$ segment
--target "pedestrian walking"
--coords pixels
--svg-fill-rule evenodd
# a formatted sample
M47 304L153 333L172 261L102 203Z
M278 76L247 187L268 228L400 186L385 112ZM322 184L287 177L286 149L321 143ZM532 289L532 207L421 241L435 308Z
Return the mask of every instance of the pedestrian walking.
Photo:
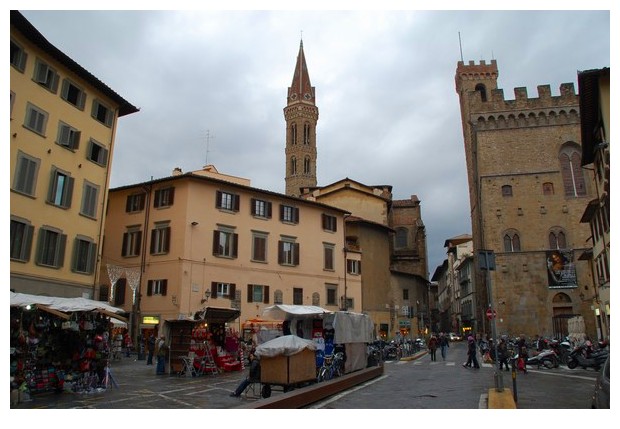
M509 355L507 345L505 338L502 337L499 342L497 348L499 363L499 368L501 371L504 365L505 365L505 370L509 372L509 362L508 364Z
M436 361L436 357L437 343L437 339L435 335L433 333L430 338L428 343L428 347L431 358L431 361Z
M148 352L146 365L153 365L153 358L155 350L156 340L154 334L151 333L147 341L147 350Z
M448 335L442 332L439 337L439 345L441 352L442 360L446 361L445 360L447 355L447 349L449 346L449 339Z
M157 344L157 359L156 374L161 375L165 374L165 364L168 352L168 347L165 340L165 338L162 334Z
M124 336L124 342L126 354L126 357L130 357L131 350L133 347L133 343L130 335L128 331L127 331Z
M470 368L472 367L478 369L480 368L477 358L477 346L474 337L470 335L467 340L468 341L467 348L468 346L467 354L468 358L466 363L463 363L463 366Z

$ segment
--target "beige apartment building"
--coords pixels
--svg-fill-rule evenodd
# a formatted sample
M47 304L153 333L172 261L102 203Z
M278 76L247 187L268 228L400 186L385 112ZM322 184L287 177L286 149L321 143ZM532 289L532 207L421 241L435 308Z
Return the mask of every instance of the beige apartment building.
M196 312L206 307L233 308L241 311L239 322L254 318L261 318L266 307L275 304L313 305L337 312L346 301L348 310L361 312L361 275L353 269L360 259L357 253L342 253L345 246L344 216L349 212L323 204L250 187L250 180L219 173L212 165L202 170L184 173L177 168L171 177L110 189L106 228L106 241L103 252L101 275L100 295L132 313L137 326L148 329L161 324L166 320L192 319ZM112 291L108 267L125 273L115 283ZM137 271L141 274L137 282L125 274Z
M549 85L539 85L537 97L528 97L526 88L514 88L515 100L505 100L503 90L497 87L498 69L496 60L489 63L459 62L456 69L455 82L460 104L470 199L477 299L474 314L483 314L488 307L501 305L502 318L497 320L497 334L560 337L568 335L568 319L577 316L584 317L586 334L596 338L595 324L587 297L592 289L593 277L587 262L580 259L580 255L591 246L589 227L580 221L588 204L596 195L596 186L587 171L581 168L582 157L580 99L571 83L561 83L558 96L552 95ZM487 293L487 272L481 268L481 251L493 252L495 264L488 277L492 288L491 298ZM481 333L491 333L489 320L482 320Z
M590 311L595 317L597 337L602 339L609 338L610 330L610 182L610 68L604 68L579 72L578 79L580 98L582 153L582 166L594 176L595 193L583 213L581 222L590 225L591 237L590 248L584 251L580 258L589 262L593 280L592 288L584 291L584 299L590 304Z
M93 298L99 270L99 256L102 243L109 178L118 119L139 110L46 40L18 11L10 11L10 20L10 285L15 292L52 296Z

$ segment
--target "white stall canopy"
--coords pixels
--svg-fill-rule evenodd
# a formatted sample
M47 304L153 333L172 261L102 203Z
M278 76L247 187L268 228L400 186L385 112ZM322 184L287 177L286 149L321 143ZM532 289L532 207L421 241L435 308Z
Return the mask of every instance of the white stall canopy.
M276 320L286 320L308 318L312 318L322 314L332 313L331 312L322 308L317 306L294 305L277 304L266 308L263 312L264 317Z

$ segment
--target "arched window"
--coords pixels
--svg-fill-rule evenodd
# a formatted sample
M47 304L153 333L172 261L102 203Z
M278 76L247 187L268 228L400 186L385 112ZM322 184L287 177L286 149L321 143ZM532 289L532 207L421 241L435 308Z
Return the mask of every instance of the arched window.
M318 292L314 292L312 295L312 305L315 306L320 306L320 296Z
M545 182L542 186L543 186L543 195L552 195L554 194L554 190L553 183L549 182Z
M304 144L307 145L310 143L310 125L309 123L305 123L304 126Z
M508 231L504 234L503 240L504 244L504 252L516 252L521 250L520 243L520 239L518 233L512 230Z
M311 164L310 157L305 157L304 160L304 174L309 174L311 169Z
M488 101L487 100L486 86L480 83L476 85L475 90L476 91L480 92L482 101L484 102Z
M502 188L502 196L507 197L511 197L513 196L512 187L511 185L503 185Z
M408 246L408 232L407 228L402 228L402 227L396 229L395 241L395 248L407 248Z
M566 236L563 230L559 228L554 228L556 229L551 230L549 234L549 248L555 250L566 249L567 247Z
M274 304L283 304L283 292L280 290L276 290L274 293Z
M295 145L297 142L297 130L296 123L292 123L294 124L291 124L291 145Z
M293 157L291 159L291 175L295 175L297 172L297 164L296 159L297 158Z
M565 196L577 197L586 195L586 190L584 177L582 168L581 167L581 149L576 143L567 143L562 147L559 157L560 165L565 193Z

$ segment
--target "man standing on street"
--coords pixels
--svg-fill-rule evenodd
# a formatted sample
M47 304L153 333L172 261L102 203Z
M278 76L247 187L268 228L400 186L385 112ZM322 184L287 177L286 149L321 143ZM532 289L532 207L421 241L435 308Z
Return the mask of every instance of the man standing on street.
M468 358L467 362L462 366L471 368L472 366L477 369L481 368L480 367L477 358L477 350L476 343L473 336L470 335L467 340L468 342Z

